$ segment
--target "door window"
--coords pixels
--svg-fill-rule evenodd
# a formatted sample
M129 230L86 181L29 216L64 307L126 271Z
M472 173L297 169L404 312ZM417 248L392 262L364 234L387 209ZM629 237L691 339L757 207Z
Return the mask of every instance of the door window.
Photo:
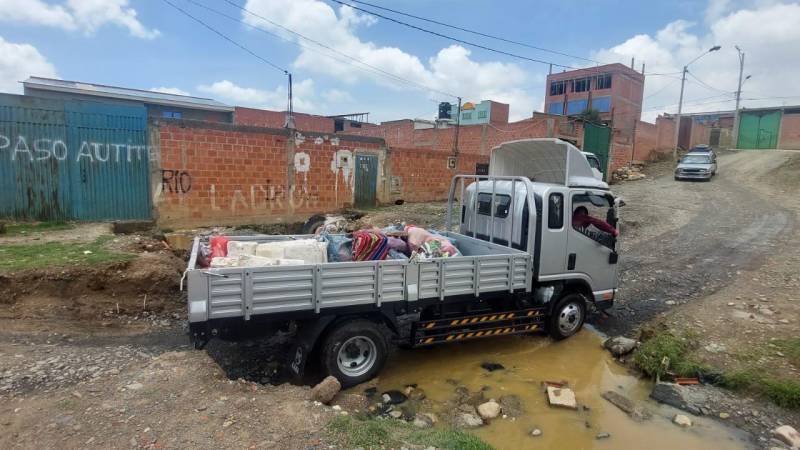
M548 208L548 229L559 229L563 227L563 215L564 211L563 198L563 194L559 193L553 193L549 195Z
M494 216L498 218L506 218L509 212L510 200L510 196L506 195L495 194L495 209ZM478 193L478 214L488 216L492 215L492 210L491 203L492 195L489 193Z
M572 226L576 231L605 246L613 249L615 243L617 231L615 227L615 214L613 206L607 196L596 194L587 193L572 196Z

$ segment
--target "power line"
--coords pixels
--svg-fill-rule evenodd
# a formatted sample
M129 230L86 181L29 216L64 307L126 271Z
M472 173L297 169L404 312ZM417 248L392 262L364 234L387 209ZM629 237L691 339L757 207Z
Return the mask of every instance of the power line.
M670 87L676 84L680 79L675 80L670 83L669 83L663 87L643 98L643 100L645 100L654 96L660 93Z
M599 64L608 64L603 62L598 61L587 58L537 46L497 36L479 32L458 26L427 18L384 7L363 1L355 0L350 0L351 3L363 4L371 7L386 11L420 20L480 36L533 49L559 55L583 60Z
M711 90L713 90L719 92L723 92L727 94L731 94L736 92L727 91L717 88L716 88L712 86L700 79L695 75L691 72L687 70L687 73L695 80L701 85Z
M367 67L385 76L391 77L396 81L416 86L425 90L454 98L458 98L458 96L451 93L445 92L402 77L367 63L318 41L304 35L245 8L230 0L224 1L248 14L309 42L338 54L352 61ZM260 27L254 26L244 21L230 16L224 13L199 3L194 0L186 0L196 5L227 18L241 23L249 27L282 39L285 41L295 43L300 46L308 49L312 51L316 51L314 48L282 37L276 34L270 32ZM321 54L360 69L365 70L365 68L353 65L353 64L333 57L323 52L318 52Z
M289 71L266 59L257 54L248 48L227 36L193 15L173 3L169 0L162 0L167 4L174 8L224 39L248 53L263 62L287 75L289 74Z
M472 42L450 36L431 30L424 28L393 18L346 3L340 0L329 0L335 3L352 8L377 17L420 31L446 39L463 44L500 54L532 62L551 65L569 69L578 69L578 68L566 65L529 57L496 49ZM591 68L583 68L591 70Z

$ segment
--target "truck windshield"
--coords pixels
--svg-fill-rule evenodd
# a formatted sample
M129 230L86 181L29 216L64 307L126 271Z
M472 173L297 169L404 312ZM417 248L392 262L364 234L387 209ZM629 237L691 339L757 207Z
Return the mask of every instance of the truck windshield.
M705 164L710 163L710 157L703 155L686 155L681 159L681 163L692 164Z

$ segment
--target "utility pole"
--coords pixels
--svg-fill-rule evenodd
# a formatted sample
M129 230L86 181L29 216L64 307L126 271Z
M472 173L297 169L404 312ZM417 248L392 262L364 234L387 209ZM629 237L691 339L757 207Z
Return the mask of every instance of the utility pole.
M733 132L733 138L734 148L738 148L738 138L740 119L740 101L743 82L743 73L745 53L737 46L735 46L738 53L739 59L739 71L738 86L736 94L736 101Z
M679 143L679 136L683 99L686 76L687 70L688 72L687 66L684 66L682 72L681 85L678 109L676 116L675 129L675 134L673 154L673 159L677 159L677 155Z
M676 114L675 135L675 144L673 152L673 158L677 160L677 155L679 143L679 135L683 100L686 77L688 70L688 66L707 54L721 49L721 46L715 45L685 65L684 66L682 71L681 86L677 116Z
M459 145L458 147L459 141L460 122L461 114L461 108L462 98L458 96L458 101L457 120L455 130L455 134L453 146L453 155L458 157L459 149Z

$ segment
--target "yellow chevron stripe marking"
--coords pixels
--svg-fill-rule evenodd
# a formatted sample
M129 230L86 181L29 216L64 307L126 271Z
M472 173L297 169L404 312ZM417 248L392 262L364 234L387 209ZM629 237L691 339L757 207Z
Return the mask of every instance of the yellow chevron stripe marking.
M508 316L509 319L514 317L515 314L514 313L510 313Z
M462 339L464 335L463 333L458 335L457 335L456 339Z
M453 335L451 335L447 337L446 340L449 341L453 339L454 339L455 336Z
M427 329L428 327L428 329L433 327L435 326L435 322L433 322L429 323L426 327Z
M478 321L480 319L476 317L476 318L471 319L470 323L474 323Z
M497 317L496 315L492 315L489 319L491 321L495 320L496 316Z
M527 316L531 316L534 312L535 311L529 311L527 314Z
M431 343L434 339L435 338L431 337L427 339L426 339L425 343Z
M481 332L477 332L476 335L476 337L479 337L483 335L484 333L482 330Z
M469 338L473 337L475 333L469 333L465 336L468 338Z
M457 325L459 321L458 320L454 320L452 321L451 321L450 325L452 326Z

